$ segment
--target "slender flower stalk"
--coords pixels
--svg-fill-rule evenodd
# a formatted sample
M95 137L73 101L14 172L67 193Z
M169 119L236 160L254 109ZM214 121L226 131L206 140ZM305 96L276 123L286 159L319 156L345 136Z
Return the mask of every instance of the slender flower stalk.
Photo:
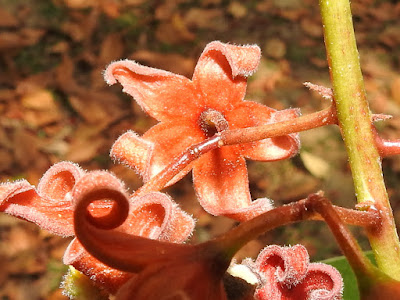
M218 238L228 244L229 248L235 251L249 241L256 238L260 235L279 226L282 226L306 220L326 220L326 216L323 212L327 210L326 207L320 208L320 202L334 210L338 217L338 221L343 222L347 222L353 225L364 225L368 222L368 226L378 227L381 221L381 217L377 211L372 209L365 211L358 211L341 208L339 209L331 204L330 201L323 197L321 193L311 195L307 198L276 208L237 226L226 234ZM353 239L349 237L350 233L344 231L333 232L336 236L345 233L344 242L340 246L344 248L346 244L356 243Z
M382 227L378 234L373 231L368 231L368 236L379 268L388 275L398 280L400 279L400 246L386 189L381 168L381 157L375 143L374 131L371 122L371 113L367 101L355 38L349 0L330 1L326 0L319 0L324 30L324 36L334 93L338 120L349 157L349 161L352 172L358 202L373 202L377 209L381 210L384 217Z
M400 154L400 139L390 140L384 139L379 136L377 132L375 132L375 142L376 144L381 157L385 157Z

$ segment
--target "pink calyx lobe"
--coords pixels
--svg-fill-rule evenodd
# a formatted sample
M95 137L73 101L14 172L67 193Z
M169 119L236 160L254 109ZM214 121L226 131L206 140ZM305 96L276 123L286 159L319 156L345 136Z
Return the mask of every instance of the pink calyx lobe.
M274 299L280 300L287 299L312 300L316 299L333 300L341 299L343 285L343 281L339 272L331 266L320 263L309 263L309 258L308 253L304 246L300 245L296 245L292 247L282 247L275 245L267 247L261 251L252 269L260 273L265 279L263 285L256 290L255 298L259 300Z
M216 42L212 42L206 46L197 63L192 80L169 72L143 66L127 60L115 62L109 65L105 72L105 79L110 84L120 82L127 93L131 95L148 114L160 121L141 137L131 133L122 135L112 148L111 155L114 159L121 161L137 169L146 182L155 176L169 164L173 158L177 157L193 144L200 143L215 133L230 129L252 127L298 117L298 110L290 109L280 112L255 102L244 100L248 76L256 70L260 59L260 50L258 46L238 46ZM193 169L193 182L201 205L211 214L228 216L243 221L263 212L261 209L253 209L253 206L266 207L252 202L248 185L248 177L245 158L266 161L285 159L296 154L299 147L298 133L285 136L270 138L255 142L228 146L213 150L191 163L177 174L167 185L171 185Z

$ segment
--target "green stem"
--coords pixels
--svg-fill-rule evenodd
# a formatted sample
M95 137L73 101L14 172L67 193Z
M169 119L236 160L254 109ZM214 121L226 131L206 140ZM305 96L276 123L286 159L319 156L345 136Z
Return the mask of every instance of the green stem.
M353 177L357 199L359 203L372 203L377 209L381 210L382 219L382 228L378 231L368 231L368 236L379 268L388 275L400 281L400 246L383 178L381 167L381 159L375 143L370 112L366 96L359 60L359 56L356 45L349 0L319 0L324 30L325 42L336 104L338 121L349 157L349 161Z

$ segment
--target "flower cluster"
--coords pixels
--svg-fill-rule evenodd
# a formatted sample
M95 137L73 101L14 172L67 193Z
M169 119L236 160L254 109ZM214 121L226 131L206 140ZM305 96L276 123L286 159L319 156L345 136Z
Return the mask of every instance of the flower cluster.
M158 192L150 192L142 196L129 195L122 182L106 171L87 172L71 162L61 162L51 167L44 175L36 188L24 180L0 185L0 211L28 220L53 233L64 236L75 236L65 252L64 263L73 266L118 299L169 299L226 299L222 278L236 249L216 240L197 245L184 244L194 229L194 219L181 210L168 195ZM247 77L255 71L260 59L260 49L256 46L236 46L213 41L206 46L196 66L192 80L169 72L143 66L133 61L125 60L111 63L105 71L105 79L110 85L119 82L147 113L160 122L140 137L132 131L123 134L113 145L111 152L113 158L133 168L148 182L168 166L172 160L194 144L202 142L225 131L258 126L296 119L300 112L296 109L278 111L255 102L244 100ZM212 149L179 171L167 184L172 185L192 170L194 185L199 201L208 213L230 217L240 221L246 221L271 209L270 201L265 198L252 201L249 190L247 169L245 159L271 161L289 158L299 151L299 138L297 133ZM303 246L285 248L270 246L263 250L255 264L258 273L265 279L254 295L258 299L339 299L342 285L339 274L332 268L321 264L309 264L307 252Z
M89 189L94 193L111 187L125 196L130 202L128 218L124 224L118 230L127 234L145 237L152 239L177 243L182 243L190 236L194 227L194 220L177 206L169 196L157 192L146 195L138 199L129 197L122 183L112 174L102 171L86 172L76 165L69 162L62 162L52 166L42 177L36 189L25 180L0 185L0 210L20 218L33 222L52 233L66 237L75 235L74 224L74 203L78 197L79 193ZM130 278L132 274L112 269L102 263L89 254L75 237L68 247L64 256L64 263L75 267L111 292L116 292L120 285ZM92 202L88 210L92 216L99 217L107 215L112 207L111 202Z

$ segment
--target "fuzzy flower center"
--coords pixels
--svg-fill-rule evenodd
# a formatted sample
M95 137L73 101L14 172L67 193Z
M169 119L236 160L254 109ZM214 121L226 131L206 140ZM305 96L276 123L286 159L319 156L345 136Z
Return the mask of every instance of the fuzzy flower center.
M209 108L201 113L199 120L200 127L207 137L211 137L218 132L220 132L228 129L229 127L228 123L223 114L220 112L216 110Z

